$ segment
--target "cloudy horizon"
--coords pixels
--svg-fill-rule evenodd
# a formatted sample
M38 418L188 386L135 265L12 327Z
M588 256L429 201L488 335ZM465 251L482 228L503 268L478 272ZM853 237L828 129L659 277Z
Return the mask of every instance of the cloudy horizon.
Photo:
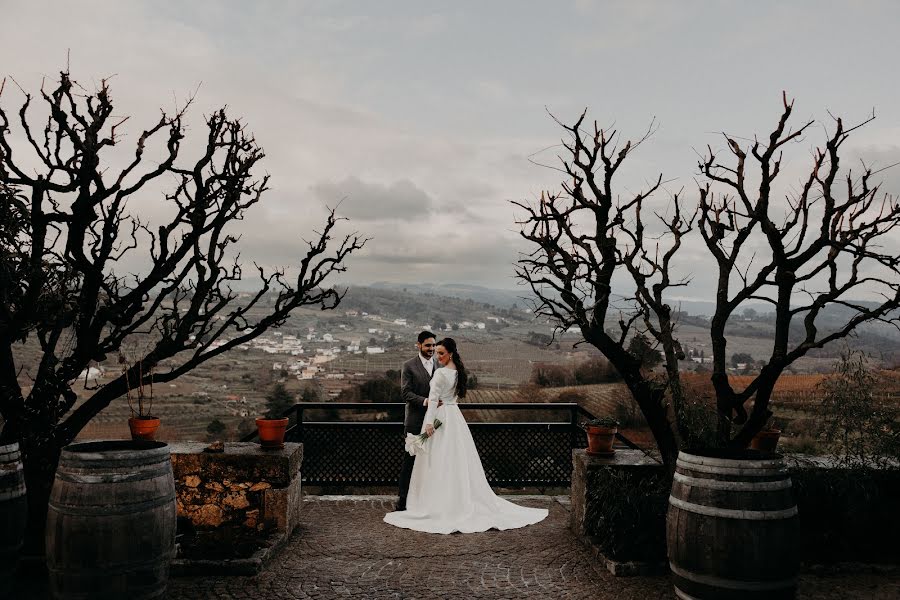
M632 193L662 172L667 184L652 202L663 209L672 194L682 189L690 205L696 198L697 149L722 147L722 131L744 138L766 137L780 115L782 89L795 100L795 122L818 120L786 164L789 174L801 174L812 148L822 142L832 113L858 123L875 111L877 119L850 138L845 157L884 167L900 161L900 82L889 74L900 47L894 28L900 20L900 6L890 2L753 2L465 2L208 2L3 2L2 73L30 92L38 92L43 78L53 81L69 60L72 77L88 88L109 77L117 113L132 116L123 133L132 143L143 126L194 96L188 136L201 136L201 117L222 105L241 118L266 152L259 175L271 174L271 189L241 225L241 255L272 268L290 266L331 206L349 220L343 229L373 239L348 261L341 283L460 283L515 290L513 263L525 246L517 235L515 201L535 201L543 190L559 190L561 174L551 168L563 133L548 114L573 122L584 108L603 126L615 126L624 138L639 138L654 119L659 128L623 172L622 193ZM711 279L698 235L684 248L681 271L695 280L685 297L709 299ZM8 84L0 101L8 112L19 110L21 93ZM900 193L900 176L897 168L884 171L884 192ZM156 214L150 203L134 210Z

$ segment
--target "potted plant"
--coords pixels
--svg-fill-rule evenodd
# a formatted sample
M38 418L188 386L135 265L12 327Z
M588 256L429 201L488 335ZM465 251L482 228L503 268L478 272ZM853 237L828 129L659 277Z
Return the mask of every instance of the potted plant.
M259 441L262 448L284 448L284 439L287 427L289 423L289 418L279 416L286 413L295 403L295 398L282 383L276 383L266 396L266 403L267 411L265 415L256 419Z
M130 370L128 360L121 355L119 361L123 366L126 384L126 395L132 415L128 422L132 440L154 440L156 432L160 425L160 419L151 413L153 396L152 375L152 368L149 373L149 396L145 394L144 380L142 370L142 363L138 363L138 387L132 391L128 375ZM136 391L136 399L131 395Z
M614 454L613 443L619 424L615 418L606 416L588 420L582 423L582 427L586 432L588 440L588 445L587 454L594 456L611 456Z
M765 426L759 432L755 434L751 441L750 448L763 451L773 452L776 450L777 444L781 434L781 430L776 423L774 417L770 417Z

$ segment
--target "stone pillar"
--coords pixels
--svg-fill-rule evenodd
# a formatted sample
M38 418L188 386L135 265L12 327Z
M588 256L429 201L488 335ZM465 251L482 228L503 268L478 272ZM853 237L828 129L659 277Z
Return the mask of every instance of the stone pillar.
M573 472L571 482L571 493L570 528L578 537L587 535L585 519L590 501L587 486L589 473L596 470L613 468L628 469L647 467L658 469L660 465L641 451L628 449L617 449L612 457L597 457L591 456L583 449L575 449L573 453Z
M615 576L643 575L663 571L666 563L636 561L632 560L616 560L606 555L603 550L604 540L595 539L590 532L591 528L587 520L589 513L595 520L603 511L603 507L592 505L597 503L592 497L590 486L609 479L609 475L601 472L605 470L616 472L626 471L646 477L664 473L664 467L640 451L628 449L624 450L617 449L612 457L595 457L588 455L585 449L573 450L573 471L571 485L571 498L569 527L579 540L590 549L595 557ZM622 525L634 526L630 523Z

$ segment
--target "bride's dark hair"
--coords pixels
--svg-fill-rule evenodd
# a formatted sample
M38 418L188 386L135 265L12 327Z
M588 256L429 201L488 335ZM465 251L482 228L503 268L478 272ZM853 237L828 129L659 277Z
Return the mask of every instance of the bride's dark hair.
M460 398L465 398L467 390L467 371L463 362L457 350L457 345L454 339L448 337L439 341L436 345L444 347L451 355L451 358L457 370L456 394Z

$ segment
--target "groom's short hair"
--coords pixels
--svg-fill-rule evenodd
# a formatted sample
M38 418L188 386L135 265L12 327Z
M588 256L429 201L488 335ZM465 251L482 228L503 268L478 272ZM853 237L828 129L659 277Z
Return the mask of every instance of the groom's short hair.
M419 344L423 343L426 340L430 338L436 338L435 334L427 330L422 330L418 335L417 340Z

